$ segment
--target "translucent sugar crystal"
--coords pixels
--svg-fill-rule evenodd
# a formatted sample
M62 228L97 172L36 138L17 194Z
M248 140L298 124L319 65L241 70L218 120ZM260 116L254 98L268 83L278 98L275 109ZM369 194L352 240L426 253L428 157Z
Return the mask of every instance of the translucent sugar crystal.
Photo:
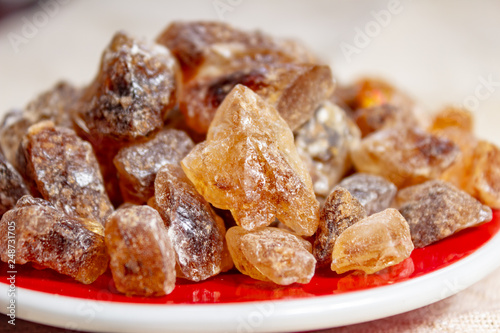
M236 267L240 272L253 278L264 281L271 281L280 285L289 285L293 283L300 283L305 284L309 283L315 271L316 260L311 253L311 244L293 233L281 229L270 227L261 228L251 231L249 231L237 226L229 229L226 236L230 252Z
M113 209L105 190L98 164L90 144L77 136L74 131L66 128L56 127L49 121L44 121L30 127L22 143L22 149L25 162L26 175L35 183L37 189L45 199L51 202L59 209L72 216L96 220L103 224Z
M181 66L184 80L187 81L196 76L214 76L245 68L268 63L287 63L292 62L313 63L317 62L317 58L301 44L293 40L279 39L267 35L259 31L252 31L248 32L237 29L225 23L219 22L208 22L172 22L158 37L157 42L168 47L177 58Z
M28 189L24 183L23 178L5 158L3 154L0 153L0 217L7 211L13 208L16 203L18 199L25 195L29 194Z
M363 173L357 173L342 180L339 185L349 191L353 197L357 199L364 207L368 216L382 211L390 207L397 193L397 189L394 184L382 177Z
M175 286L176 275L175 270L175 254L162 220L157 211L147 206L131 206L117 210L111 215L106 223L105 234L106 247L110 256L110 267L117 290L128 295L149 296L161 296L171 293Z
M51 120L58 126L72 128L71 112L71 108L80 94L80 90L66 82L59 82L50 90L42 94L32 101L22 110L13 110L5 115L0 130L0 144L7 160L16 167L16 155L23 136L31 125L43 120Z
M472 113L466 109L462 109L453 107L447 107L435 114L432 120L432 123L429 129L432 132L437 131L448 128L453 127L457 128L463 131L472 132L474 127L474 121Z
M413 243L418 248L426 246L449 236L463 229L478 225L485 222L489 222L492 218L492 212L490 208L483 205L465 192L458 189L452 185L440 180L432 180L422 184L406 188L400 191L396 197L400 212L407 220L410 227Z
M52 269L62 274L70 276L80 282L87 284L94 282L108 267L108 259L103 236L90 231L81 223L81 219L68 216L43 199L35 199L29 196L24 196L19 201L18 205L4 214L0 223L0 251L2 261L6 262L10 259L8 255L9 244L7 234L10 226L14 225L16 238L15 247L15 258L16 264L23 264L31 262L40 266Z
M328 197L320 212L320 219L319 226L313 248L313 252L319 267L328 266L331 264L333 250L336 239L349 227L366 217L366 213L364 207L346 189L337 186Z
M415 127L419 125L418 121L410 108L399 107L391 104L382 104L356 110L354 114L354 119L361 132L363 137L364 137L374 132L387 128L400 126L409 127Z
M472 195L484 204L496 209L500 209L500 149L494 144L484 141L479 141L473 152L471 167L466 189Z
M360 145L353 150L351 155L357 171L381 176L391 181L399 188L421 183L427 180L437 178L450 166L454 163L460 153L459 148L452 142L446 139L432 135L416 128L391 128L374 133L363 139Z
M156 207L163 218L168 229L168 234L176 253L177 268L180 276L193 281L199 281L204 280L221 272L223 262L225 229L223 220L217 216L207 201L197 191L180 166L172 164L167 164L161 168L156 177L155 184L155 195Z
M186 133L175 129L164 129L148 141L138 143L122 148L114 158L114 162L119 174L120 186L123 197L126 201L141 204L146 202L150 197L154 195L154 181L157 173L162 166L168 163L177 164L187 155L194 145L192 141Z
M245 229L250 230L271 224L277 218L300 235L313 235L317 228L319 217L319 206L313 190L311 179L296 150L293 135L288 126L275 109L269 105L250 89L238 84L225 99L219 108L207 136L207 140L197 145L181 162L182 167L199 192L215 207L231 210L236 222Z
M360 133L357 127L341 108L327 101L322 104L316 111L312 118L295 132L295 143L299 154L308 168L312 179L315 193L320 196L326 197L352 165L350 155L350 150L355 146L359 144L360 137Z
M123 32L118 32L103 53L99 72L96 78L85 90L75 107L77 114L76 122L82 135L96 146L109 143L113 144L134 141L148 135L162 128L167 112L175 106L177 86L176 79L177 64L175 59L165 47L133 38Z
M455 163L451 166L441 175L440 179L447 181L465 191L483 203L493 208L500 209L500 150L496 145L476 138L472 131L473 127L473 118L470 112L460 109L449 108L442 111L436 115L433 123L430 128L430 131L437 136L449 139L459 146L461 152Z
M395 209L390 208L379 213L374 214L354 224L343 232L336 240L332 256L332 260L331 269L339 274L352 270L361 270L368 274L374 273L390 266L396 265L409 257L414 248L411 238L409 226L402 215Z
M180 100L180 108L184 115L189 126L199 133L206 133L217 109L229 92L238 84L244 85L251 89L276 108L293 131L312 117L314 112L321 102L330 96L334 88L333 80L330 68L326 66L310 64L277 63L270 65L263 65L237 71L214 77L204 77L190 81L183 89Z
M456 144L460 149L460 153L453 164L442 173L440 179L449 182L458 187L464 190L468 189L470 179L469 179L474 157L474 151L478 143L478 140L471 131L465 131L457 127L449 127L433 131L432 133L437 136L448 139Z
M383 80L371 78L365 78L358 81L354 84L346 89L347 94L344 94L345 102L354 110L376 107L386 104L390 104L402 109L411 109L414 107L413 102L406 94L398 90L389 83Z

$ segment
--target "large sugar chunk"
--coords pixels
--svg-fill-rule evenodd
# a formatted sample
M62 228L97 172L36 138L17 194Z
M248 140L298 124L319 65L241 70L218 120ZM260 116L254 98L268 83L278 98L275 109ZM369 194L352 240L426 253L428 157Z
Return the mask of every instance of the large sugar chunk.
M206 141L197 145L184 159L181 163L184 170L199 192L215 207L231 210L236 222L245 229L250 230L271 224L277 218L300 235L313 235L317 228L319 217L319 205L315 197L310 176L297 153L294 143L293 135L288 126L275 109L263 101L256 93L241 85L237 85L222 103L210 128Z
M336 240L332 256L332 260L331 269L339 274L352 270L360 270L370 274L374 273L390 266L396 265L409 257L414 248L411 238L409 226L402 215L395 209L390 208L382 212L370 216L346 229Z
M0 152L0 217L7 211L13 208L17 201L23 196L29 194L28 190L24 182L22 177L14 168L5 158Z
M419 129L413 128L395 128L380 131L368 136L362 140L360 145L352 151L352 158L357 171L381 176L391 181L399 188L421 183L430 179L439 178L444 171L454 163L460 152L459 148L449 140L429 134Z
M312 179L315 193L320 196L326 197L352 165L350 156L350 152L353 147L359 144L360 136L360 132L356 125L347 116L341 108L327 101L321 105L310 120L296 131L295 136L295 143L299 154L308 168L310 174Z
M136 140L152 133L160 129L168 111L175 106L177 85L175 76L177 68L176 60L165 47L135 39L123 32L118 32L114 37L102 56L99 72L96 78L84 91L76 106L77 116L76 121L81 133L96 146L109 143L113 144Z
M237 269L244 274L258 280L269 281L282 285L289 285L293 283L300 283L305 284L309 283L314 274L316 262L314 257L311 253L311 244L293 233L281 229L269 227L257 229L253 231L249 231L237 226L229 229L226 236L230 252Z
M355 223L366 217L366 213L364 207L345 189L341 187L336 187L328 197L320 212L320 221L313 249L313 252L319 266L328 266L331 264L333 248L336 240L344 231Z
M44 120L51 120L58 126L72 128L71 109L80 94L80 90L66 82L59 82L50 90L42 94L32 101L22 110L14 110L6 114L0 128L0 144L7 159L10 163L17 167L17 162L16 157L18 149L23 137L30 126Z
M364 207L368 216L382 211L390 207L397 193L397 189L394 184L382 177L363 173L357 173L344 179L340 182L339 186L343 187L349 191L353 197L357 199Z
M96 220L104 224L107 217L112 213L113 209L105 190L98 164L90 144L77 136L74 131L66 128L55 127L51 121L45 121L32 126L23 140L22 145L26 174L36 185L37 189L45 199L51 202L59 209L72 216Z
M490 208L483 205L466 193L445 182L438 180L433 180L425 183L407 188L399 192L396 199L401 213L406 219L410 227L413 242L417 248L426 246L449 236L463 229L478 225L485 222L489 222L492 218L492 212Z
M244 85L251 89L269 103L275 107L293 131L311 118L318 105L330 96L334 88L330 67L310 64L278 63L270 65L254 67L248 69L237 71L214 77L204 77L188 82L181 93L180 108L184 115L189 126L199 133L206 133L217 109L229 92L238 84Z
M155 182L155 203L168 228L168 234L176 253L177 267L181 277L194 281L204 280L221 272L222 268L222 259L224 255L224 243L225 229L223 220L217 216L206 200L198 193L193 185L184 173L180 166L171 164L165 164L158 173Z
M305 63L317 63L317 58L301 44L292 40L274 38L259 31L252 31L248 32L236 29L225 23L219 22L208 22L172 22L158 37L157 42L168 47L178 59L182 69L184 80L188 81L195 76L215 76L241 69L263 64L298 62Z
M71 276L80 282L87 284L94 282L108 268L108 259L103 236L90 231L83 225L81 220L67 215L45 200L24 196L19 201L15 208L4 214L0 223L0 251L2 261L7 262L9 258L8 254L9 242L7 233L12 230L10 226L15 226L15 258L16 264L34 263L43 267L50 268L62 274Z
M106 236L105 241L110 257L110 267L117 290L128 295L149 296L159 296L169 294L174 289L176 276L175 271L175 254L162 220L157 211L147 206L132 206L119 209L110 216L106 224L105 232Z
M190 152L194 145L192 141L186 133L175 129L165 129L160 132L149 141L138 143L122 148L114 158L114 162L119 174L120 186L123 197L126 201L141 204L146 202L150 197L154 195L154 181L157 173L161 167L168 163L177 164Z

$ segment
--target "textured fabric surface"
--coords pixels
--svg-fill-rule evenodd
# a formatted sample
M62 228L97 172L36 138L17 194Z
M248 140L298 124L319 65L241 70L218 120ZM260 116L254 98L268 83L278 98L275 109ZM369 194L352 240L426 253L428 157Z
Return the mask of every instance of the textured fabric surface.
M375 321L339 328L319 331L316 333L346 333L369 332L399 333L458 332L500 332L500 268L485 279L462 292L449 298L428 306L403 314Z

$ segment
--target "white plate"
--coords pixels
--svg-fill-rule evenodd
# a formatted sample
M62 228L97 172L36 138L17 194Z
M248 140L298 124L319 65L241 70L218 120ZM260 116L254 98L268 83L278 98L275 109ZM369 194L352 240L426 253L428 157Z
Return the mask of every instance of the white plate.
M160 305L115 303L67 297L18 288L17 299L18 308L17 317L39 323L71 329L112 332L228 332L284 332L310 330L341 326L373 320L406 312L433 303L450 296L474 284L500 266L500 257L497 252L500 247L500 233L497 233L493 238L472 254L447 267L408 281L367 290L329 296L321 296L305 299L223 304L217 305ZM0 284L0 307L4 313L8 302L6 284Z

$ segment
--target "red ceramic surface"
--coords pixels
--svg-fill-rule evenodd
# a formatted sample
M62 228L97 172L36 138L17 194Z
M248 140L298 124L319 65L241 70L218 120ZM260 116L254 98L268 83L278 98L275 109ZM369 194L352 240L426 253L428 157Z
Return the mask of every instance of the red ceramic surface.
M410 258L399 264L373 275L367 275L359 273L349 273L338 275L326 269L317 271L311 282L306 285L279 286L272 283L263 282L254 280L235 271L229 272L199 283L178 279L175 290L168 296L156 298L127 297L118 293L115 288L109 270L91 285L85 285L75 282L71 279L48 269L44 270L37 270L28 265L17 265L16 286L37 291L79 298L114 302L137 303L164 304L232 303L237 302L302 298L338 294L406 281L440 269L456 262L474 252L495 235L500 229L500 211L495 211L493 221L478 227L467 229L451 237L422 249L415 249ZM7 284L8 270L7 264L0 263L0 282Z

